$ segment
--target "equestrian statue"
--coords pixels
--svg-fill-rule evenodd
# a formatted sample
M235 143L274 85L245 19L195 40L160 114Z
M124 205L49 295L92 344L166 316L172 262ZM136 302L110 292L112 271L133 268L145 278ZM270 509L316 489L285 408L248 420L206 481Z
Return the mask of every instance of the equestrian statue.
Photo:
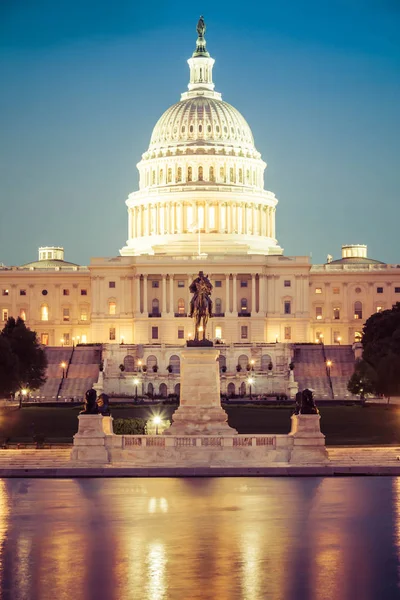
M190 317L195 319L195 330L194 343L207 343L206 334L206 329L208 320L212 315L212 305L211 294L213 287L207 275L204 275L203 271L199 271L199 275L190 285L189 289L193 296L190 302Z

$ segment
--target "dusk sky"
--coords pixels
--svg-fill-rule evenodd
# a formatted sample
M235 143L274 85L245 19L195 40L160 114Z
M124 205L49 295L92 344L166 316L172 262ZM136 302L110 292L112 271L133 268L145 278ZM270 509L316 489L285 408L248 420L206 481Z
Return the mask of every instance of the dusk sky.
M243 114L253 131L256 146L268 164L265 187L278 196L276 225L278 241L288 255L310 255L314 263L325 262L328 253L339 259L341 243L366 243L369 257L400 264L399 226L400 64L400 0L358 0L249 2L138 2L134 0L0 0L0 194L0 262L13 266L36 259L39 245L64 245L67 260L87 265L91 256L114 256L126 244L128 223L125 199L138 185L136 164L148 145L157 118L187 90L189 71L186 61L195 49L197 19L203 13L207 26L207 47L216 62L213 73L217 91Z

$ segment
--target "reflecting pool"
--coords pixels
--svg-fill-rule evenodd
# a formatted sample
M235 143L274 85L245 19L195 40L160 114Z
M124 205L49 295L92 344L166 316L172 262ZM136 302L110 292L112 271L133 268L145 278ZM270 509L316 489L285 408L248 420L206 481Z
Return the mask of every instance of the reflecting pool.
M355 478L289 478L79 479L52 480L22 479L0 480L0 600L92 600L237 599L391 600L400 598L400 478L359 477Z

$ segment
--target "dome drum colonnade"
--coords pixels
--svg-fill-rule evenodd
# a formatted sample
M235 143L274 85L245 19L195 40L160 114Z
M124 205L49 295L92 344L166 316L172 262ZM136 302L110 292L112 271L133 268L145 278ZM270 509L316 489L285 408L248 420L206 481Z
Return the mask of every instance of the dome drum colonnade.
M196 50L188 61L190 69L189 91L182 94L179 102L168 109L161 117L153 130L149 148L138 165L140 175L139 190L128 197L129 237L127 244L121 251L121 255L164 254L189 254L198 251L197 232L202 232L202 250L206 253L216 252L258 254L283 254L275 239L275 209L277 200L272 192L264 190L263 174L266 164L255 147L251 130L242 115L233 107L221 99L221 94L213 90L212 71L214 61L206 50L204 35L199 33Z

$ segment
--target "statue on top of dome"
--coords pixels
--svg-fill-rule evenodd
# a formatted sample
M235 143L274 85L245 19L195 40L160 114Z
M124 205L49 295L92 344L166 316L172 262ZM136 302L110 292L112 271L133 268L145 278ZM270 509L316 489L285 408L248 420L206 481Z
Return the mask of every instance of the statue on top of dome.
M199 37L202 38L203 38L206 30L206 27L205 22L203 16L200 16L197 26L197 32Z

